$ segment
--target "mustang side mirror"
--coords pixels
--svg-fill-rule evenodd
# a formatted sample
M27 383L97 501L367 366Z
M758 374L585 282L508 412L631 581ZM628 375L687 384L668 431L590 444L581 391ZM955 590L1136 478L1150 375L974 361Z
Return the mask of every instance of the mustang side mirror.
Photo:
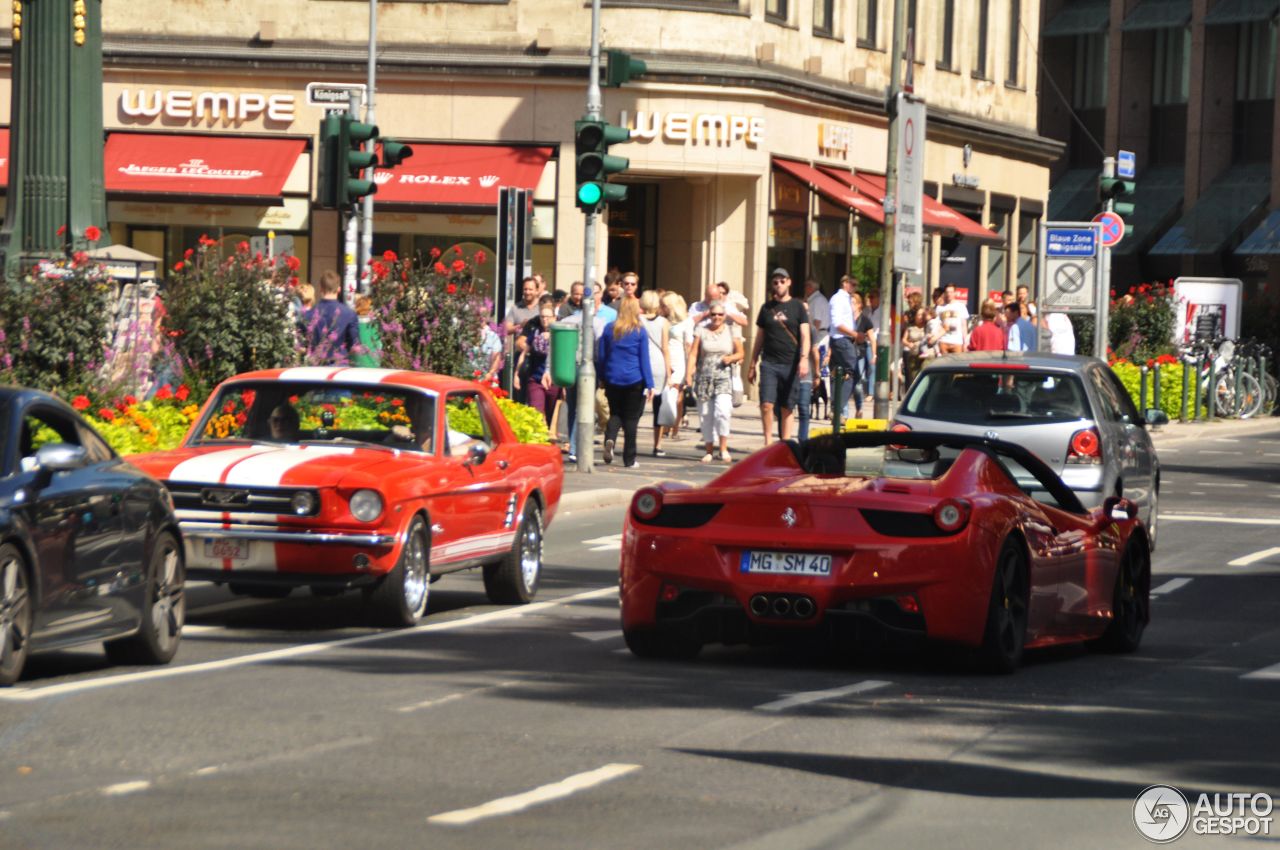
M1144 411L1144 419L1146 424L1150 426L1158 426L1167 425L1170 421L1168 415L1163 410L1155 408L1149 408Z
M469 449L467 457L467 465L471 465L478 466L483 464L487 458L488 452L487 448L483 445L474 445Z
M1128 521L1136 518L1138 514L1137 506L1131 500L1121 497L1111 496L1104 501L1102 514L1104 518L1114 521Z

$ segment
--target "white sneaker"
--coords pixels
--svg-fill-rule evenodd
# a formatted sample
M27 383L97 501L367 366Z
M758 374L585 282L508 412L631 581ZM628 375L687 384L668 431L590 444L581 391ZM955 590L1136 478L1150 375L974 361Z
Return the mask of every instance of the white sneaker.
M626 468L634 469L639 467L638 461L634 461L626 466Z

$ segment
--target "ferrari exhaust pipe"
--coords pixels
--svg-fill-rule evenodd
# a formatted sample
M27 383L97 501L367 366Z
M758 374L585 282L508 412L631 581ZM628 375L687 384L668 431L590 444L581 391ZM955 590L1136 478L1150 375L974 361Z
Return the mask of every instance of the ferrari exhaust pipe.
M772 609L774 614L779 617L785 617L790 613L791 607L791 602L786 596L779 596L773 600Z
M751 612L757 616L763 616L768 613L769 603L767 597L762 594L757 594L750 599L749 605Z
M815 608L814 602L808 596L801 596L794 601L793 609L795 616L801 619L806 619L813 615Z

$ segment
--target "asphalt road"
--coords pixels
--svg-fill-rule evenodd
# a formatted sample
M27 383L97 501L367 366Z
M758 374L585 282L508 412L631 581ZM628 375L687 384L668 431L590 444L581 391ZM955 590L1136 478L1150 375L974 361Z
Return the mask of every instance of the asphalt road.
M356 600L242 601L209 586L192 588L188 631L176 662L167 668L112 668L94 650L35 657L19 686L0 692L0 848L442 848L1142 847L1131 814L1136 793L1157 782L1187 791L1280 792L1275 702L1280 696L1280 534L1280 427L1268 433L1164 444L1160 547L1155 557L1153 619L1140 652L1119 658L1075 648L1036 652L1013 677L979 676L951 653L872 659L813 658L783 649L714 648L689 663L642 663L624 650L617 622L616 565L621 507L559 516L548 535L546 576L536 604L516 609L487 605L478 575L449 576L432 587L430 614L420 628L390 633L367 628ZM1187 836L1177 846L1208 846L1228 840Z

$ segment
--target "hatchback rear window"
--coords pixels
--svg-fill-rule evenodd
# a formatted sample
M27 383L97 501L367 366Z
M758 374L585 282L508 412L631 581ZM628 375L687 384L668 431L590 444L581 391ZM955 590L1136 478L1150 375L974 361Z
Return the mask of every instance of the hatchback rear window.
M1082 382L1075 375L1027 370L1002 370L986 368L979 370L938 370L925 372L914 385L902 411L911 416L970 425L995 424L1030 424L1092 418Z

